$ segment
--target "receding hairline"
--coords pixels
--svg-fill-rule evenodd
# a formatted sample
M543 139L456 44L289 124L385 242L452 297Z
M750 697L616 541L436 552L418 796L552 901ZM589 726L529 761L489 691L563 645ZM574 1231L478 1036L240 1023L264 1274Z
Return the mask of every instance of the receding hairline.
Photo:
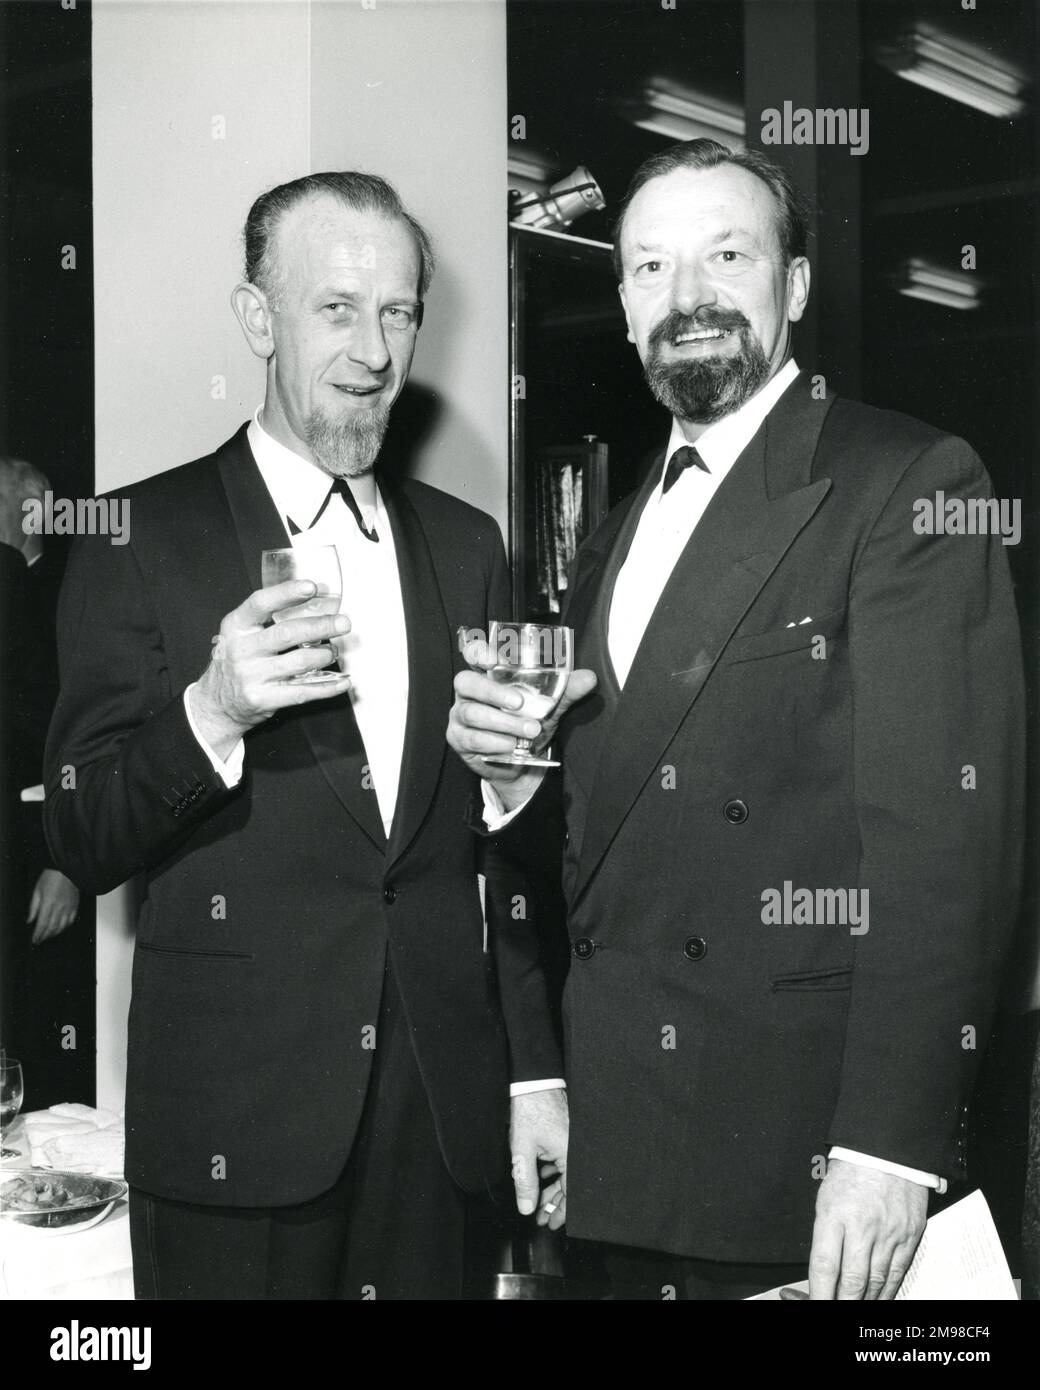
M328 204L328 221L344 211L359 220L370 219L389 225L398 225L405 231L412 246L416 261L415 289L417 300L422 298L422 282L425 261L424 248L417 232L404 211L392 211L376 205L358 207L332 189L320 188L307 193L278 213L269 230L266 249L266 259L270 262L274 283L266 288L278 292L284 291L287 279L282 241L286 233L286 225L293 218L302 219L318 205Z
M772 210L770 221L774 242L782 258L784 254L783 226L785 210L780 198L765 180L753 171L734 161L723 160L706 168L691 165L679 166L653 175L642 183L628 199L615 228L614 236L620 260L622 253L622 241L632 208L644 192L660 182L678 176L699 176L715 174L721 170L734 170L751 180L768 195ZM741 228L735 222L732 231L745 235L752 235L750 228Z

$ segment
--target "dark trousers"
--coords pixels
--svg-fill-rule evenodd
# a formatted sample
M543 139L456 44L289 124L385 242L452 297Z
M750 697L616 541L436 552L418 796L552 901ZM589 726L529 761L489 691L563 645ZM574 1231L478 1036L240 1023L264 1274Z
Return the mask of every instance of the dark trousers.
M130 1217L136 1298L141 1299L457 1299L464 1296L467 1200L445 1168L396 985L387 969L372 1074L358 1135L342 1174L331 1190L301 1205L276 1208L236 1208L184 1203L130 1189Z
M807 1278L807 1264L749 1264L707 1261L659 1252L607 1244L595 1243L605 1267L614 1300L663 1300L667 1298L680 1301L709 1300L719 1301L740 1300L779 1286L798 1282Z
M0 1038L9 1056L22 1062L25 1087L22 1114L66 1102L95 1103L95 1036L93 899L82 896L78 918L58 936L33 946L32 927L27 921L30 900L41 870L53 866L43 836L39 804L10 807L0 832Z

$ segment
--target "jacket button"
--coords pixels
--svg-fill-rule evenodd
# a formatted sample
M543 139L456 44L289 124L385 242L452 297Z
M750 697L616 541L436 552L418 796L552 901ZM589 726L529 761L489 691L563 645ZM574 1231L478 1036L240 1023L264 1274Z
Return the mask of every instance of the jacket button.
M581 960L586 960L592 957L596 949L597 942L587 937L581 937L576 940L573 945L573 953L575 957Z
M703 938L693 936L686 939L683 945L683 952L686 958L691 961L699 961L707 954L707 944Z
M741 824L748 819L749 811L745 802L740 799L733 799L724 804L723 813L728 822L732 824Z
M383 890L383 897L385 902L389 904L393 903L397 897L396 888L391 884L387 884Z

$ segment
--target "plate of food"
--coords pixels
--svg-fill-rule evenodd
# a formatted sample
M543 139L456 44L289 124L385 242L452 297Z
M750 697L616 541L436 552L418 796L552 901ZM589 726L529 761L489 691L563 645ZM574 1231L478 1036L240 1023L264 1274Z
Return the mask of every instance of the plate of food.
M68 1233L84 1230L99 1223L126 1192L128 1187L124 1181L87 1174L40 1168L0 1170L0 1219L53 1233Z

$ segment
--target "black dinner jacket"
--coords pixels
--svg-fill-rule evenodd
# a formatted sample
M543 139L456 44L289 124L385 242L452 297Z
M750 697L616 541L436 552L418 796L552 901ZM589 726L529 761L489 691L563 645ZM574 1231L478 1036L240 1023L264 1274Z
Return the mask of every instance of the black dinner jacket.
M832 1143L956 1180L964 1175L965 1111L986 1039L1001 957L1014 919L1020 871L1023 804L1023 697L1019 635L1006 557L998 536L916 534L916 499L990 496L989 479L970 447L913 419L813 392L804 373L785 392L722 483L672 572L620 692L606 646L610 595L664 456L641 489L612 513L581 551L565 620L576 629L577 665L597 671L598 690L568 714L561 731L563 782L550 780L495 841L521 865L561 860L573 953L564 1002L571 1113L568 1226L573 1235L718 1260L791 1261L807 1257L822 1159ZM815 921L767 922L763 893L816 889L869 891L867 932L840 923L840 898L824 897Z
M214 454L127 488L130 544L115 547L103 536L80 538L71 557L59 611L60 696L48 739L46 827L56 862L83 890L100 894L139 874L145 889L137 929L128 1037L127 1177L148 1192L201 1203L270 1206L306 1201L334 1184L350 1151L366 1092L385 964L392 962L447 1167L468 1191L487 1190L505 1171L508 1082L558 1074L560 1065L536 972L525 955L505 956L500 982L485 947L474 844L464 820L474 781L443 744L454 674L462 661L453 635L458 625L481 627L509 601L500 537L489 516L416 481L382 485L397 554L407 628L409 679L407 726L395 819L387 842L348 696L281 712L247 735L243 781L230 791L210 767L187 722L181 693L206 667L221 619L260 585L260 551L287 544L285 530L252 458L244 427Z

